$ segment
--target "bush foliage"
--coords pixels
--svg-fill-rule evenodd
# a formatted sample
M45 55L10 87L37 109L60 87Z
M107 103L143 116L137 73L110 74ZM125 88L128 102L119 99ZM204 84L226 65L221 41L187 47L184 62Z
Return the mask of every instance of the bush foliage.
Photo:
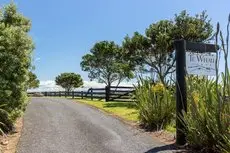
M171 123L172 119L176 119L174 118L175 106L175 99L173 91L166 88L163 84L159 83L155 85L153 85L151 80L147 80L141 79L138 81L138 85L135 88L135 95L137 107L139 111L139 118L142 125L146 128L151 129L160 130L164 128L169 124Z
M56 84L60 86L65 89L65 90L69 92L70 91L74 90L74 88L77 88L83 85L83 81L80 74L70 73L61 73L61 74L57 76L55 80Z
M222 89L222 85L219 85L216 89L216 84L215 80L209 80L205 78L193 78L191 76L188 80L188 112L185 118L186 124L188 125L187 138L189 144L194 148L199 150L203 150L203 152L219 152L221 149L224 153L230 150L230 116L229 118L230 110L230 103L229 99L224 98L221 94L217 93Z
M200 78L189 77L187 82L188 86L188 105L189 103L188 112L186 115L185 121L187 125L187 137L188 143L197 149L208 153L215 152L219 152L230 153L230 76L228 66L229 27L230 23L230 14L227 29L227 37L225 43L221 30L219 33L219 24L217 25L216 40L216 44L218 44L218 37L220 33L220 38L221 44L220 49L224 56L225 65L224 70L221 74L221 78L220 79L218 68L219 52L216 53L216 76L213 80L204 77Z
M224 57L225 64L223 72L219 73L219 66L220 52L216 52L216 76L211 78L207 77L191 76L191 75L187 77L187 88L188 112L184 114L185 117L183 121L187 128L185 132L187 137L188 144L198 152L213 153L230 153L230 75L228 65L229 38L230 16L229 17L229 21L227 27L227 36L225 40L222 33L219 29L219 23L217 27L216 38L216 47L220 39L220 50ZM140 79L136 87L135 96L137 100L137 104L139 111L139 118L141 123L146 127L158 130L164 128L171 123L175 114L175 99L174 92L175 88L166 88L167 84L162 84L158 83L153 85L152 80L146 80Z
M0 9L0 64L1 62L0 69L0 105L2 105L2 109L6 111L1 111L0 112L0 122L4 123L6 126L11 124L5 123L8 122L15 121L21 114L25 109L27 98L26 92L27 88L27 83L29 70L31 67L31 53L35 47L31 38L28 34L31 27L31 23L29 19L25 18L22 14L18 13L15 5L12 3ZM13 129L9 125L9 130ZM7 114L4 112L7 111Z

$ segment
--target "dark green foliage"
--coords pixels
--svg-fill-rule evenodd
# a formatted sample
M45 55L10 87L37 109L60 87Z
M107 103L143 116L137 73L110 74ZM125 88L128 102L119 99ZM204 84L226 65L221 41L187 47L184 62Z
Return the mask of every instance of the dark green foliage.
M40 87L39 86L40 81L37 79L36 73L35 75L34 73L30 71L28 75L29 75L29 79L27 83L28 89L36 88Z
M135 95L134 93L137 103L137 107L139 111L139 118L141 123L145 128L157 130L161 130L171 123L174 118L175 120L175 114L174 116L175 110L175 99L173 90L168 89L164 87L164 85L159 83L154 85L151 80L146 80L140 79L137 86L135 88Z
M26 92L27 88L26 83L28 79L28 75L31 64L31 53L34 49L34 45L31 38L28 34L30 30L31 24L30 20L26 18L22 15L18 13L15 5L12 3L5 7L0 10L0 71L0 105L5 105L1 108L8 112L7 116L4 112L1 117L3 118L0 120L5 122L11 121L15 121L16 118L19 117L25 108L27 99ZM6 123L4 124L7 126L10 124Z
M121 47L120 47L113 42L106 41L102 41L97 43L96 43L92 49L90 51L91 53L84 56L82 58L81 66L83 71L85 71L89 72L89 78L93 80L96 79L101 83L105 83L105 84L110 86L113 82L118 81L118 84L126 78L133 78L132 68L123 57Z
M197 78L189 77L187 82L188 86L188 112L185 118L186 123L188 126L188 130L186 134L188 142L192 147L198 150L202 150L202 152L210 153L211 152L225 152L227 153L230 149L230 130L229 128L230 118L228 114L230 114L230 108L229 99L226 101L223 99L222 94L218 95L216 88L215 80L209 80L205 78ZM220 90L223 88L221 86L217 86L218 90ZM218 100L220 97L220 101ZM217 108L221 107L221 109Z
M219 36L220 34L221 48L225 58L225 71L221 73L221 80L219 77L218 62L216 64L216 76L213 80L209 80L206 78L189 77L187 82L188 86L188 112L185 116L185 121L188 128L186 132L187 136L188 143L194 148L202 152L209 153L230 153L230 98L229 100L230 92L230 76L227 61L228 63L228 59L229 33L230 17L229 15L227 37L225 42L223 38L222 32L219 32L219 24L217 25L216 40L216 44L218 44ZM216 55L218 61L219 57L218 51Z
M60 74L60 75L56 77L55 81L57 85L59 85L67 91L70 91L83 85L83 81L80 75L79 74L71 73L64 73Z
M127 61L129 61L130 65L135 66L143 72L148 72L152 73L157 74L157 78L153 78L160 81L164 84L166 84L166 80L168 75L175 71L174 67L175 61L173 54L173 41L177 39L183 39L191 41L200 42L206 41L212 34L212 25L210 24L210 20L208 20L207 16L204 11L201 14L194 17L186 13L186 11L182 11L180 14L175 16L174 20L162 20L152 24L146 30L145 35L135 32L132 37L126 36L123 42L124 55Z
M174 26L172 30L172 35L174 40L179 39L183 39L188 40L194 42L200 42L207 41L210 36L211 36L213 31L213 27L210 22L212 20L208 19L208 16L204 10L201 14L194 15L196 16L194 17L190 16L186 11L182 11L179 15L175 15L174 22Z
M13 129L13 122L9 117L9 115L5 110L1 109L0 110L0 134L2 134L1 132L7 132L5 133L12 131Z

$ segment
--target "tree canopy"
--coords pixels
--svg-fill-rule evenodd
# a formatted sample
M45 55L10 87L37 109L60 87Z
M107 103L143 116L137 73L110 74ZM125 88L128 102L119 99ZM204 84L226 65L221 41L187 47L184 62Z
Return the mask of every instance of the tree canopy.
M83 55L81 65L83 71L85 71L89 72L89 78L93 80L97 79L100 83L104 83L110 87L112 83L117 82L118 82L118 84L126 78L130 79L131 78L133 77L132 68L124 59L122 53L122 48L116 44L112 41L103 41L96 43L90 51L90 54L86 54L84 57Z
M34 74L34 73L30 71L29 74L29 79L27 83L28 89L32 89L40 87L39 86L40 82L37 78L36 74Z
M79 74L71 73L63 73L59 75L58 75L55 80L56 84L60 86L65 89L65 90L69 92L70 91L83 85L83 81L80 75Z
M29 33L31 26L31 21L22 15L23 14L18 13L16 5L12 3L0 9L0 69L0 105L4 104L5 105L1 108L6 110L10 115L10 119L14 120L18 117L25 108L26 104L26 95L27 85L26 83L28 78L29 70L31 66L31 54L34 48L34 45L32 39L29 35Z
M179 15L175 15L175 18L172 20L161 20L157 22L150 25L145 31L145 35L135 32L132 37L126 36L123 43L124 56L129 60L131 65L135 65L136 67L141 68L142 72L147 72L156 73L158 78L161 82L165 83L166 79L166 76L174 71L173 67L175 62L173 53L174 49L173 45L173 41L177 39L184 39L190 41L196 42L200 42L207 41L211 37L213 29L209 19L205 12L202 13L195 16L191 16L184 11L182 11Z

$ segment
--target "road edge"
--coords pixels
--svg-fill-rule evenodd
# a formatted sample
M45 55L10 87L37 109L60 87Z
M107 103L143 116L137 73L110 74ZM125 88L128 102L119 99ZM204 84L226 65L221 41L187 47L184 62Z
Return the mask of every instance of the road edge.
M18 144L21 136L22 134L23 127L24 121L24 120L23 116L18 119L17 120L15 123L15 132L8 134L4 137L1 137L0 142L1 143L0 146L0 153L16 153Z
M164 144L168 145L170 144L174 144L175 142L175 137L170 135L170 137L174 137L170 139L170 138L168 139L165 137L169 136L169 133L164 131L161 131L149 132L144 129L141 129L138 122L130 121L127 120L115 114L113 114L113 113L99 108L95 106L91 105L87 103L76 100L74 100L74 102L88 106L91 108L92 108L105 114L106 115L111 116L117 119L122 122L122 123L127 125L133 128L134 128L139 131L149 135L155 140L159 141Z

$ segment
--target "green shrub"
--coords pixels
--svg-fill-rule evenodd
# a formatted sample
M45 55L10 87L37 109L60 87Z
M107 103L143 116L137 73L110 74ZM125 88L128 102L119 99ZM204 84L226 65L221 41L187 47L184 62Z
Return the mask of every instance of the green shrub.
M15 4L11 3L11 4L5 6L0 9L0 71L0 105L4 105L0 112L0 116L1 128L5 131L10 131L13 127L13 122L22 114L25 109L27 102L27 93L26 95L29 70L31 69L31 54L34 48L34 45L29 33L31 26L30 20L25 17L17 11L17 8Z
M172 119L176 119L174 118L175 106L175 100L174 93L170 90L166 89L163 85L159 83L155 85L153 85L151 80L147 80L139 79L138 84L135 88L135 95L137 107L139 111L139 119L142 125L146 128L153 130L160 130L164 128L169 124L171 123Z
M187 138L189 144L194 148L209 153L214 152L218 152L221 150L226 152L230 150L230 132L229 134L230 118L229 116L230 112L230 103L224 100L223 97L218 98L215 88L216 84L214 80L209 80L204 78L195 80L189 77L188 82L188 112L185 118L186 124L188 125ZM218 90L222 89L219 86ZM195 83L199 81L199 84Z
M0 106L0 134L3 134L4 132L8 132L12 130L13 128L13 123L9 116L9 115L5 110L1 108L3 106Z
M188 143L194 148L202 152L211 153L220 153L218 152L226 153L230 153L230 77L227 60L228 56L228 45L229 35L229 31L227 34L227 42L225 43L221 32L220 31L221 49L224 53L225 61L225 69L221 76L222 76L219 80L218 63L216 63L216 77L212 80L204 77L202 78L189 77L187 82L188 86L188 112L185 116L185 122L187 125L187 131L186 131ZM217 27L216 44L218 44L219 24ZM217 52L217 60L219 59L219 55ZM229 17L229 22L230 24L230 15ZM229 29L229 23L227 28Z

